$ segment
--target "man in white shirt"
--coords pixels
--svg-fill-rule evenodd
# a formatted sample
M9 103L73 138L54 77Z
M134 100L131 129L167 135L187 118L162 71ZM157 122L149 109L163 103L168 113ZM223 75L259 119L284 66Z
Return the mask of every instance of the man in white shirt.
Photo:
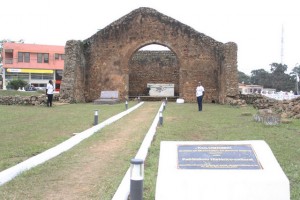
M46 89L46 94L48 97L47 106L50 107L48 106L52 107L52 103L54 88L52 80L49 80L49 84L48 82Z
M205 91L203 86L202 86L201 82L199 82L197 87L196 90L196 94L198 105L198 110L201 111L202 111L202 102Z

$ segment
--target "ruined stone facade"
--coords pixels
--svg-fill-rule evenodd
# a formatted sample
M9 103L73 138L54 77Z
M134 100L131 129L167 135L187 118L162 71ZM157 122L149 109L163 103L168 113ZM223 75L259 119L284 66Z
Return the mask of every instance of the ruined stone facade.
M179 66L178 61L175 54L171 51L137 51L133 56L129 64L129 95L134 97L139 96L146 96L150 93L147 88L147 83L168 83L175 84L175 96L179 96Z
M135 60L134 55L140 48L152 44L159 44L169 48L173 53L176 58L175 67L165 65L167 70L164 70L163 67L152 65L154 71L159 70L163 70L158 73L153 73L147 78L147 82L171 83L175 84L175 92L179 97L184 98L186 102L193 102L196 100L195 95L195 91L198 81L201 81L204 86L206 91L204 101L209 102L213 101L221 103L225 103L227 96L233 97L238 95L237 62L237 45L231 42L224 44L196 31L190 27L176 20L162 14L151 8L139 8L109 25L84 41L79 41L71 40L66 43L64 73L61 88L61 98L73 102L89 102L98 98L101 91L108 90L118 90L121 100L138 93L143 94L146 90L146 82L142 82L140 76L145 76L144 72L135 72L136 64L131 65ZM169 76L173 78L168 79L162 79Z

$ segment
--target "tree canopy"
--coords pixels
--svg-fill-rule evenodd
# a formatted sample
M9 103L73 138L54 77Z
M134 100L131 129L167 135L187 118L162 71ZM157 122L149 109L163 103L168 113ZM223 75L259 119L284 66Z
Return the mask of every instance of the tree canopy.
M277 63L274 63L270 64L270 71L272 72L267 72L267 71L263 69L259 69L253 70L251 71L251 75L249 76L242 72L239 72L239 82L243 82L246 84L261 85L265 88L273 88L277 90L278 91L297 91L297 85L298 87L296 74L300 74L300 65L297 66L293 68L292 72L289 74L286 73L288 67L284 64Z

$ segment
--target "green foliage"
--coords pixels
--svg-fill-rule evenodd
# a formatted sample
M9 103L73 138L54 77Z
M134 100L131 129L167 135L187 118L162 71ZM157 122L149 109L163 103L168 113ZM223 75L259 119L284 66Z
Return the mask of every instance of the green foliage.
M273 88L277 90L278 91L294 91L296 90L295 85L296 76L294 75L284 73L287 71L287 65L276 63L272 63L271 66L271 70L270 68L271 73L268 72L263 69L252 70L251 73L251 83L255 85L261 85L265 88ZM298 70L297 68L294 70Z
M239 83L250 84L251 83L250 80L250 76L249 76L242 72L238 71L238 79Z
M54 199L58 198L57 196L53 197L48 193L56 193L61 189L65 191L66 186L68 191L77 195L75 199L92 199L111 200L126 171L130 164L130 159L134 157L144 137L147 132L158 109L161 104L160 102L146 103L139 109L106 127L97 133L83 141L78 145L66 152L33 169L22 174L6 184L0 187L0 199L45 199L45 196L49 195ZM125 110L123 103L111 105L99 104L80 104L56 105L50 109L46 107L35 106L31 107L25 106L0 106L0 127L0 171L41 152L73 136L73 133L78 133L92 126L94 110L100 110L99 123L116 114ZM76 184L83 185L81 181L77 183L78 177L87 180L88 186L85 190L78 191ZM82 177L77 175L86 169L92 173L82 173ZM59 198L68 199L73 199L69 196L64 196L60 194ZM135 106L136 102L129 102L129 107ZM76 175L71 177L68 175Z
M271 68L271 72L275 74L282 74L286 72L287 70L287 65L283 64L276 63L272 63L271 65L270 63Z
M300 65L296 66L295 66L292 71L292 73L298 73L296 74L300 75Z
M251 83L255 85L261 85L265 87L266 88L272 88L272 85L270 85L270 78L271 78L269 73L263 69L259 69L257 70L252 70L251 73Z
M273 63L269 66L271 66L271 77L270 81L273 87L274 88L275 88L279 91L288 91L293 90L295 89L293 80L292 79L289 75L285 73L287 70L287 65L275 63Z
M0 54L2 53L3 47L3 43L7 42L5 41L7 40L0 40ZM2 57L0 56L0 63L2 63Z
M295 91L298 91L299 93L300 88L299 90L299 85L300 85L298 81L297 83L297 76L300 77L300 65L296 66L295 66L290 74L290 76L292 76L293 81L295 84Z
M17 79L15 80L11 80L8 84L7 88L12 88L10 89L18 90L20 88L25 87L28 83L25 81L21 79Z
M27 92L12 90L0 90L0 96L17 96L15 95L21 96L25 96L40 95L46 93L43 91L37 91L31 92Z
M16 164L53 146L71 137L73 133L77 133L91 127L93 122L93 116L94 110L101 110L101 115L99 115L99 120L100 122L118 113L123 110L123 104L118 104L113 106L107 105L81 104L70 104L72 105L54 106L51 110L47 107L35 106L31 107L25 106L10 106L0 105L0 130L1 135L0 146L0 171L1 171Z

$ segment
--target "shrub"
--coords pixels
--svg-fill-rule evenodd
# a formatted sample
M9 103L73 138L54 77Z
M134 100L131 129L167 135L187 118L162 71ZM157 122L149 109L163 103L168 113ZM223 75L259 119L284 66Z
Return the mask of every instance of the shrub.
M19 79L15 80L13 80L9 82L7 87L12 89L19 90L17 89L22 88L25 87L28 83L26 81Z

